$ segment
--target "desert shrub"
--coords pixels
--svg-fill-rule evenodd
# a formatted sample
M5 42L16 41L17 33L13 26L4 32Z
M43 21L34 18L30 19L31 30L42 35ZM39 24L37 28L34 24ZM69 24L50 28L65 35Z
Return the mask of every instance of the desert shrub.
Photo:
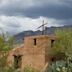
M30 66L26 66L24 69L24 72L39 72L39 71L35 69Z

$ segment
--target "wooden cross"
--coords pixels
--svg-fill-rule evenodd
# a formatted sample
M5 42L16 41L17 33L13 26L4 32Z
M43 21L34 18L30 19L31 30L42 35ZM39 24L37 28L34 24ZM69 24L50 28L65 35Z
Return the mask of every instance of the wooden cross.
M45 25L47 24L46 22L45 24L43 19L42 25L37 28L38 29L42 27L42 35L44 35L44 33Z

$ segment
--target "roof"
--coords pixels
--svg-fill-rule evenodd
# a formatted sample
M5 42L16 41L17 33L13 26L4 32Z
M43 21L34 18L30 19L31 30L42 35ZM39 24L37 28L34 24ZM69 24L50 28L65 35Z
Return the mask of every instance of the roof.
M37 35L33 36L28 36L24 38L45 38L56 39L57 37L53 35Z

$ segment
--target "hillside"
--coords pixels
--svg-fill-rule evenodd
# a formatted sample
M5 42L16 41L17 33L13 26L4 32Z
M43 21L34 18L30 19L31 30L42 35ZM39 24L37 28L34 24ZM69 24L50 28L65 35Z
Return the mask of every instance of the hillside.
M24 39L25 36L29 36L40 35L42 34L42 31L38 30L37 31L27 30L29 31L24 31L18 34L14 35L15 41L15 43L22 43ZM46 27L44 33L45 35L49 35L54 34L56 29L62 29L60 30L65 29L71 29L72 31L72 25L68 26L58 27Z

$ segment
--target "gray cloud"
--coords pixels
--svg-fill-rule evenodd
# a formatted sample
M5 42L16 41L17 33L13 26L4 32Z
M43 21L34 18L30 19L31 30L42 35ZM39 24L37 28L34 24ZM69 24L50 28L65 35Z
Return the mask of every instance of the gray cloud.
M13 17L7 16L0 16L0 24L3 24L5 26L12 27L15 28L13 27L17 28L20 27L20 23L17 19L17 17L11 16Z
M0 6L0 12L1 16L3 13L3 15L14 16L24 16L33 17L34 18L35 17L44 16L52 18L61 19L65 19L69 18L67 19L72 18L72 6L71 8L72 4L72 1L70 0L20 0L16 1L18 0L14 1L14 0L11 2L9 2L4 5Z
M1 27L10 32L13 34L17 33L24 30L32 29L32 30L37 26L39 26L40 21L36 21L39 20L40 20L41 15L43 17L47 17L47 19L48 19L50 23L49 26L52 26L54 24L54 26L67 25L72 25L71 22L72 24L72 0L0 0L0 27ZM35 25L32 25L30 24L34 24L35 22ZM51 24L52 22L53 24ZM5 17L2 17L3 16Z
M60 6L50 6L52 7L44 6L46 7L38 8L34 8L24 11L24 14L27 16L33 17L44 16L51 18L60 19L68 19L72 18L72 8Z
M5 22L6 26L15 28L19 28L20 26L19 22L15 20L12 20Z

